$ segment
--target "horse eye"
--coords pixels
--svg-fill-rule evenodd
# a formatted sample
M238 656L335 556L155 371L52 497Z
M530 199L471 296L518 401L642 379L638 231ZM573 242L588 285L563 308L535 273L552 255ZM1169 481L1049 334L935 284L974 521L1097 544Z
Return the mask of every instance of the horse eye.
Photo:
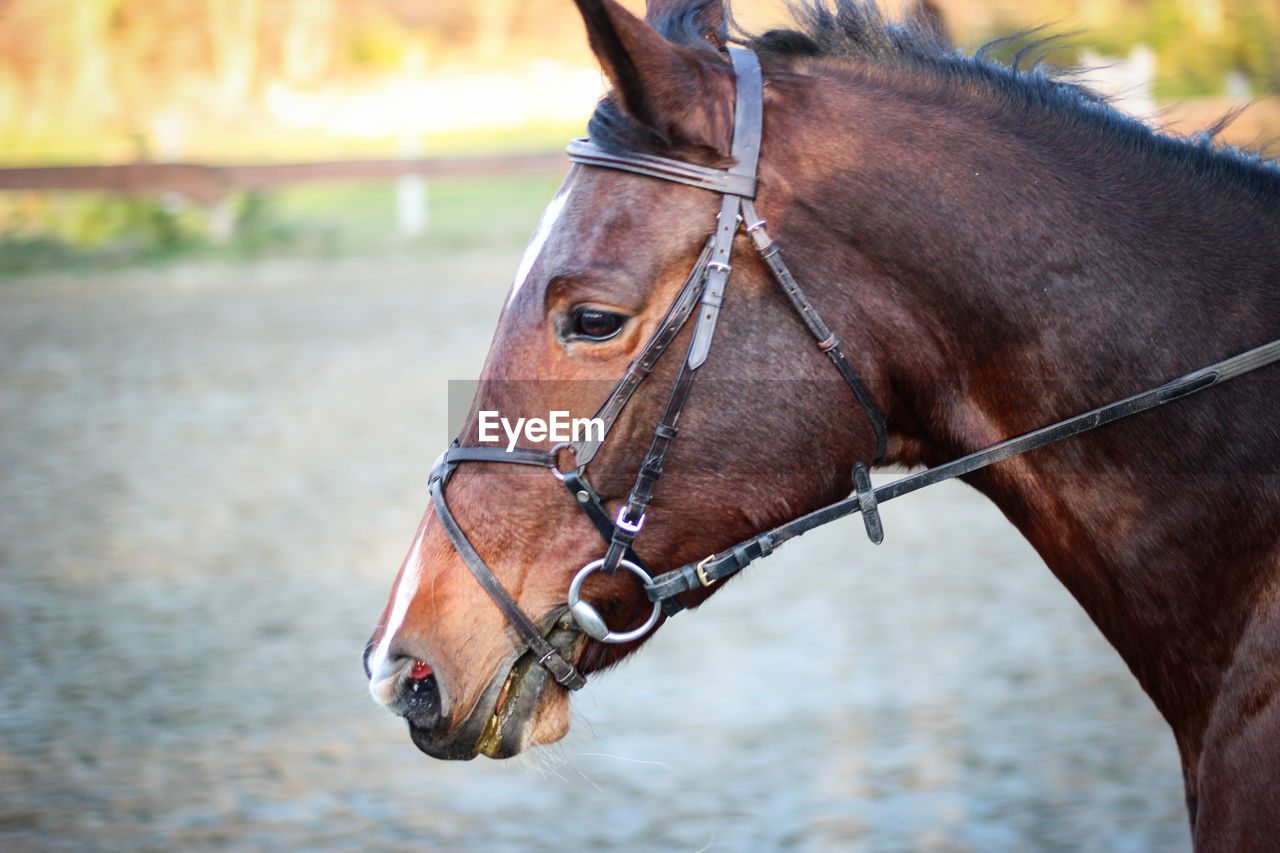
M626 319L623 315L599 309L583 308L573 312L571 334L576 337L594 341L605 341L615 336L621 329Z

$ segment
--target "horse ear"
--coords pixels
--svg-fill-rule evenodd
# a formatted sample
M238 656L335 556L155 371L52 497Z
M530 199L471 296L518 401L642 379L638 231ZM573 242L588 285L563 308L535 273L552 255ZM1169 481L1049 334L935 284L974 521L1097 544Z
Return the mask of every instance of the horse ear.
M613 85L621 105L628 114L646 126L665 134L682 123L705 95L706 81L702 65L692 52L669 42L649 23L636 17L614 0L575 0L586 25L590 45L605 73ZM674 7L675 3L656 0L649 7Z

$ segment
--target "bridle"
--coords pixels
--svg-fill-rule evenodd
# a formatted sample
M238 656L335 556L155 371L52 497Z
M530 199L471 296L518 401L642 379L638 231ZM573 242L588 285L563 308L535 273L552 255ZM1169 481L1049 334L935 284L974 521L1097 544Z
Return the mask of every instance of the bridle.
M668 451L678 432L678 423L697 374L709 354L730 273L733 242L742 226L807 328L849 386L870 422L877 442L873 464L883 457L888 439L883 416L842 351L841 345L788 271L753 205L763 117L763 79L757 56L747 49L731 46L727 49L737 78L731 168L719 169L648 154L608 151L587 140L574 140L567 153L576 164L614 169L709 190L722 196L716 227L662 321L596 413L605 428L589 438L547 450L453 445L436 463L430 485L434 508L456 550L529 648L562 686L578 690L586 681L518 607L463 534L445 500L445 487L458 463L466 461L517 463L545 467L564 483L608 545L605 556L582 566L569 587L567 617L592 638L611 643L630 642L650 632L664 611L671 616L683 607L672 597L657 600L645 623L625 632L611 632L595 608L580 598L581 583L596 570L612 575L624 568L649 588L654 578L631 547L641 529ZM695 324L686 355L631 491L616 516L610 516L586 475L586 466L592 461L628 401L687 323ZM561 450L571 449L576 465L567 472L559 468Z
M731 252L739 227L744 228L762 260L815 341L846 382L871 425L876 445L872 466L884 458L887 442L885 419L831 331L788 270L754 207L764 102L761 68L754 53L739 46L727 47L737 81L731 167L719 169L648 154L606 150L587 140L574 140L567 151L575 164L613 169L712 191L722 196L716 227L659 325L596 412L604 427L600 434L547 449L459 446L457 439L434 465L429 485L435 512L457 552L534 656L561 686L575 690L585 685L585 677L547 637L573 637L572 626L604 643L634 642L652 630L662 615L672 616L685 608L675 596L725 579L795 536L853 513L861 513L870 539L879 545L884 536L877 506L885 501L1208 388L1280 359L1280 341L1273 342L1152 389L873 489L867 464L858 461L852 471L853 492L849 497L750 538L706 559L654 576L633 549L694 380L708 356L731 271ZM541 629L522 611L471 544L453 516L445 496L449 480L460 462L511 463L546 468L563 483L607 544L605 556L583 565L570 584L566 602ZM662 355L689 321L695 323L687 352L627 499L616 515L611 517L586 475L586 469L634 392L650 374ZM642 625L623 632L612 632L595 608L580 597L583 581L597 570L613 575L621 568L638 578L654 608ZM571 450L576 464L566 470L560 467L562 452Z
M727 49L737 78L731 168L719 169L648 154L608 151L587 140L576 140L567 147L570 159L577 164L614 169L709 190L722 196L716 227L662 321L596 413L604 427L596 436L569 444L577 466L565 473L559 467L561 447L546 451L525 448L461 447L456 443L441 457L432 475L431 492L436 512L459 554L532 651L562 685L577 690L586 680L555 650L510 597L466 539L445 501L445 486L457 464L464 461L505 462L545 467L562 480L608 545L605 556L582 566L569 587L567 615L587 634L603 642L620 643L638 639L651 630L664 610L670 616L682 608L673 598L657 601L645 623L629 631L613 633L592 606L579 597L583 580L597 570L613 575L621 568L636 576L648 588L654 578L631 547L641 529L668 451L678 432L678 423L697 374L709 354L730 273L733 242L742 226L823 352L829 357L866 413L876 437L875 463L884 455L887 439L884 419L865 386L844 355L839 342L787 270L754 207L764 104L762 74L755 53L732 45ZM693 331L685 357L630 493L616 516L609 515L585 473L624 406L686 324L693 321Z

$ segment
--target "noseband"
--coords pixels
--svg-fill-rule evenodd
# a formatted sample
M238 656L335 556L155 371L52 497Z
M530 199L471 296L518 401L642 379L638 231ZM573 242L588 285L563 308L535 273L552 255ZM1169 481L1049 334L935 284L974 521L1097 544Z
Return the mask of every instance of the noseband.
M844 355L839 342L790 274L753 205L763 112L763 77L755 54L734 45L728 49L737 81L731 168L718 169L642 153L608 151L586 140L576 140L567 147L570 159L576 164L614 169L712 191L722 196L715 232L708 239L694 267L658 327L595 414L604 424L603 435L557 446L549 450L453 445L436 461L429 487L437 516L460 556L530 650L562 686L575 690L585 685L585 677L545 638L556 626L574 624L589 636L609 644L638 640L654 627L662 614L672 616L684 608L674 596L716 583L806 531L854 513L861 513L869 538L878 544L884 538L877 506L882 502L1206 389L1280 359L1279 340L1153 388L873 489L866 463L854 465L851 496L755 536L707 558L654 577L631 547L645 520L645 515L696 375L708 356L731 270L730 255L739 228L743 226L763 261L816 342L845 380L870 423L877 445L871 465L884 458L887 440L884 417ZM445 489L459 462L513 463L546 468L567 488L608 546L604 557L583 565L570 584L567 609L558 610L544 634L522 611L469 542L446 503ZM694 329L684 360L631 491L615 517L609 514L585 473L626 403L695 312ZM621 568L638 578L654 608L642 625L623 632L612 632L596 609L580 597L583 581L596 570L614 575ZM559 466L563 451L571 451L576 464L567 470Z
M621 643L637 640L652 629L664 611L670 616L683 608L673 597L656 600L647 621L630 631L612 632L594 607L580 598L581 583L596 570L612 575L623 568L649 589L654 578L631 547L645 522L645 515L696 375L708 357L730 273L733 242L742 226L817 344L840 372L870 421L877 445L872 465L884 456L887 438L883 416L841 349L839 342L788 271L754 207L764 104L762 75L757 57L747 49L730 45L728 51L737 80L731 168L719 169L643 153L608 151L587 140L576 140L567 147L570 159L577 164L614 169L712 191L722 196L716 228L659 326L596 413L605 426L600 435L544 451L530 448L460 447L456 441L437 462L429 485L436 514L458 553L534 655L548 668L558 684L578 690L586 680L545 638L544 634L521 610L471 545L448 507L444 490L457 465L463 461L516 463L548 468L567 487L608 546L605 556L583 566L570 584L567 615L584 632L602 642ZM679 332L693 318L694 328L684 361L628 498L614 517L608 514L585 472L623 408ZM576 465L566 473L558 464L563 450L572 450Z

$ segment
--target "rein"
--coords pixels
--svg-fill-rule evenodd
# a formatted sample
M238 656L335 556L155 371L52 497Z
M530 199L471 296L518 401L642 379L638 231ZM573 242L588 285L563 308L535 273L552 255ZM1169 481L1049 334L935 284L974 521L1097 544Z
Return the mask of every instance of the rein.
M429 485L437 516L458 553L531 652L560 685L576 691L586 679L546 637L556 626L574 622L585 634L605 643L633 642L650 632L663 614L671 617L685 608L675 596L726 579L790 539L847 515L861 513L869 538L878 545L884 539L878 504L936 483L966 474L1008 458L1201 391L1280 360L1279 340L1148 390L873 489L867 464L859 462L853 467L851 496L755 536L703 560L654 576L631 547L642 527L667 452L678 433L678 422L698 371L708 356L731 271L731 252L739 227L744 227L754 247L822 352L827 355L864 411L876 438L872 466L883 458L888 440L884 417L843 352L839 342L792 276L753 205L763 114L763 81L757 57L744 47L729 46L737 90L731 168L718 169L648 154L608 151L587 140L573 140L567 151L575 164L613 169L708 190L722 195L717 226L662 321L595 414L605 424L602 436L560 445L549 450L451 445L434 466ZM448 506L445 494L448 482L460 462L503 462L546 468L565 485L608 546L605 556L587 563L575 574L567 594L568 608L554 612L550 625L540 630L518 606L468 540ZM631 491L616 516L609 513L586 477L586 466L593 459L627 402L684 326L691 320L695 325L684 360ZM581 598L582 583L597 570L613 575L621 568L638 578L654 608L643 624L624 632L612 632L596 609ZM576 465L560 467L562 452L571 451Z
M883 530L877 505L929 486L973 472L1013 456L1033 450L1208 389L1280 360L1280 339L1193 372L1158 387L1094 409L872 489L867 467L858 462L853 469L853 495L772 529L699 562L657 576L645 587L649 600L662 601L735 574L751 562L772 552L777 546L808 531L851 514L861 513L870 540L877 545L883 541Z

